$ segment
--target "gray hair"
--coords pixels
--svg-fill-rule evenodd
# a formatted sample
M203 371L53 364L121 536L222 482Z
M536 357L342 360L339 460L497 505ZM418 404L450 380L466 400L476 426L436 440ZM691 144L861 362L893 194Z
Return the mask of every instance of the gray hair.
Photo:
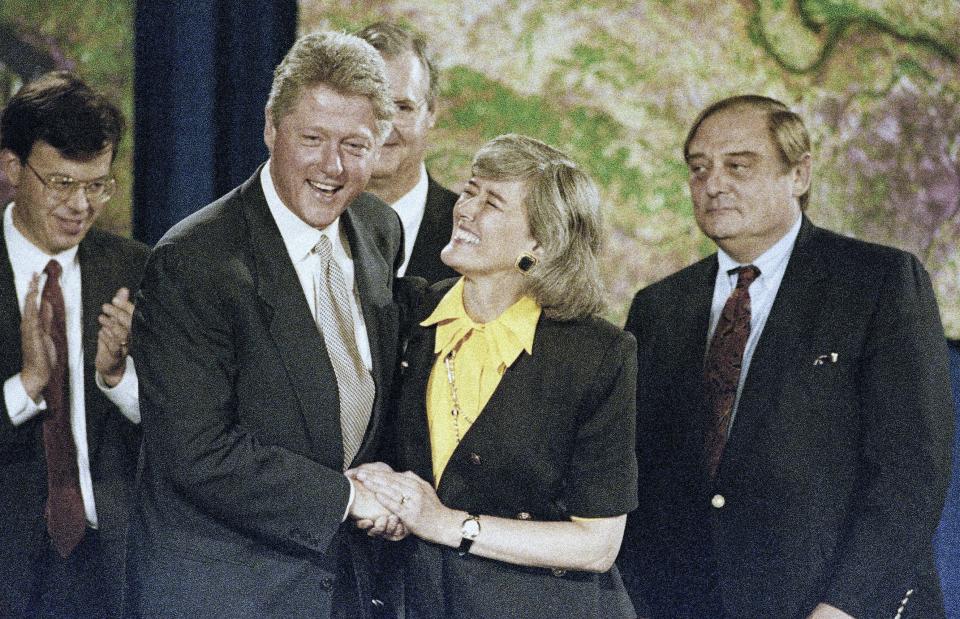
M544 251L539 263L527 272L528 286L526 290L541 306L546 316L558 320L572 320L602 313L606 306L604 289L599 270L599 253L603 244L602 221L599 194L590 176L564 153L536 139L516 134L507 134L495 138L483 146L475 156L472 167L474 176L494 180L520 180L527 186L524 202L532 235Z
M429 78L429 85L426 102L429 110L433 111L436 99L439 93L439 72L428 51L427 40L422 34L397 23L389 21L380 21L369 25L354 34L366 41L379 51L384 58L389 60L407 52L413 53L420 62Z
M276 68L267 106L274 124L278 125L284 116L294 107L304 88L323 84L346 96L364 96L370 101L377 121L378 138L383 139L389 134L395 107L388 92L384 61L376 50L360 38L340 32L315 32L299 38Z

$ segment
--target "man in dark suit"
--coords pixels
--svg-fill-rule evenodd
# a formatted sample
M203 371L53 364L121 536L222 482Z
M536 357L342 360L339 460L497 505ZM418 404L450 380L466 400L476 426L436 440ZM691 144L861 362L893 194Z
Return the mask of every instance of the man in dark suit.
M427 52L426 40L423 36L392 22L376 22L356 33L380 52L385 61L390 92L397 109L393 128L379 154L368 189L397 211L403 224L405 239L405 260L397 274L423 277L431 283L459 275L440 260L440 252L450 240L452 231L453 207L458 195L438 184L426 171L424 159L428 145L428 135L436 120L436 101L439 90L437 69Z
M377 450L397 346L398 312L392 301L392 281L402 253L398 216L376 198L361 193L369 178L377 148L389 131L392 109L380 56L362 40L339 33L314 33L298 40L277 68L266 109L265 140L272 157L248 181L171 229L151 254L134 319L134 356L141 371L144 450L142 477L131 532L134 601L141 615L155 617L367 617L383 603L371 598L364 544L368 538L348 520L385 518L387 513L366 489L343 475L347 466L370 460Z
M128 296L139 282L148 249L140 244L91 227L116 189L110 169L123 128L121 112L71 73L49 73L22 87L7 104L0 120L0 166L15 189L13 203L4 209L0 248L0 340L3 387L0 421L0 617L111 617L120 615L128 512L139 447L137 377L127 353L127 340L133 308Z
M945 341L929 277L915 257L905 252L840 236L814 226L803 213L810 184L811 157L808 134L800 118L777 101L754 95L722 100L703 111L689 132L684 151L697 224L720 247L717 253L637 293L626 326L638 339L638 443L640 507L631 515L620 562L640 616L671 617L829 618L834 617L943 617L943 608L931 547L949 474L952 409Z

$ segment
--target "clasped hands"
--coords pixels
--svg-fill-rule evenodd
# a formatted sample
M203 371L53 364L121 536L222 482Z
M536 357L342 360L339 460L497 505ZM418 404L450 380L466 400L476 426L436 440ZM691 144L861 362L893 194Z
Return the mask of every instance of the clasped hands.
M433 540L437 538L440 524L454 515L454 511L442 505L432 485L412 472L395 472L387 464L379 463L364 464L345 473L354 483L355 495L350 514L358 528L365 529L369 535L397 542L412 533L424 539Z

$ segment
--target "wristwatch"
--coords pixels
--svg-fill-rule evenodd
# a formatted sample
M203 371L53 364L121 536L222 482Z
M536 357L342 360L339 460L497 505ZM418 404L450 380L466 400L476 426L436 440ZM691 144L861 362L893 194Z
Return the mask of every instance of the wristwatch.
M468 517L461 523L461 535L462 539L457 551L459 556L463 556L468 553L472 545L479 535L481 530L479 516L468 513Z

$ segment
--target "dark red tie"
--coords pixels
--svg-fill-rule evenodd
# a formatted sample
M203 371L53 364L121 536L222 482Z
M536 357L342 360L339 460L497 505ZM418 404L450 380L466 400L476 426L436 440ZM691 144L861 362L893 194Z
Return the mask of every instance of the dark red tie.
M41 297L41 303L49 305L52 315L49 333L56 349L56 365L52 368L49 381L43 393L48 408L43 423L43 435L46 457L48 488L46 515L48 532L55 548L61 557L67 558L84 536L86 524L85 513L80 488L76 448L71 430L66 329L64 300L60 283L61 267L57 261L51 260L44 269L47 279Z
M756 266L748 265L733 270L739 274L736 286L723 307L706 356L704 367L704 396L710 420L705 443L705 459L707 471L712 479L716 476L727 438L741 371L745 346L750 333L751 305L749 286L761 273Z

